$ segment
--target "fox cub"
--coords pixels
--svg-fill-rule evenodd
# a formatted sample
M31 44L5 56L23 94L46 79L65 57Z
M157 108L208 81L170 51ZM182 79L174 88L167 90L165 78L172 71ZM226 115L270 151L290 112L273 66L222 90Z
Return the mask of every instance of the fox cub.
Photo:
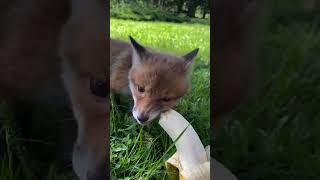
M110 80L111 92L116 93L131 93L134 101L134 106L132 112L133 116L139 124L143 125L151 121L155 118L162 112L168 110L174 106L175 106L179 99L186 94L190 85L189 76L194 59L198 52L198 48L181 57L156 52L142 46L131 37L130 37L130 44L117 40L111 39L110 47L111 58L110 65L111 65Z

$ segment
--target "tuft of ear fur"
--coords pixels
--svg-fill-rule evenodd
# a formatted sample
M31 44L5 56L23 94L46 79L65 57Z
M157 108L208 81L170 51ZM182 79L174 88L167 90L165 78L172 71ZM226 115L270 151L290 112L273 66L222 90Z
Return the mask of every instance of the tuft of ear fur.
M147 52L146 48L141 45L135 40L130 36L129 37L133 52L132 60L133 65L137 65L141 63L141 60L143 57Z
M192 51L183 56L183 57L185 60L187 70L188 68L189 70L192 65L194 61L194 59L197 55L199 50L199 48L197 48Z

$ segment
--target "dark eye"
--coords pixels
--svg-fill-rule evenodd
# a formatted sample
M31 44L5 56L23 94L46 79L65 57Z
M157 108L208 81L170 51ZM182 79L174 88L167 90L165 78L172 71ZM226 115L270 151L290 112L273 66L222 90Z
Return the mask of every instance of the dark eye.
M141 86L138 86L138 90L140 93L144 93L145 92L145 88Z
M165 97L161 99L162 101L167 102L171 101L171 98Z
M107 97L107 88L106 81L99 80L92 78L90 80L90 89L92 94L98 97L104 98Z

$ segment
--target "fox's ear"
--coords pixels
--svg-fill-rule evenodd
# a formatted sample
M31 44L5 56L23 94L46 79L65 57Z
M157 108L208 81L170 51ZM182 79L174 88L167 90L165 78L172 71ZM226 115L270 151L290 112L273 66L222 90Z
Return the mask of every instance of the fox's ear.
M137 42L130 36L129 37L130 41L133 51L133 56L132 58L133 64L137 64L141 63L141 60L146 53L147 51L144 47Z
M197 48L192 51L183 56L183 59L184 57L186 63L186 67L189 69L192 64L193 64L194 60L194 59L198 53L199 49L200 48Z

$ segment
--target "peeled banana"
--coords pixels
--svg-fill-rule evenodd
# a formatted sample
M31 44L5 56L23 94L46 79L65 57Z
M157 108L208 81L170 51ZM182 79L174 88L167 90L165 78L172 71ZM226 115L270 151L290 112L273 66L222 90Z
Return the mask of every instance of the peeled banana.
M179 180L210 180L210 157L208 157L206 151L197 134L188 121L181 115L177 112L173 110L169 110L168 112L162 113L159 122L160 126L166 131L173 141L179 137L181 133L183 133L179 139L175 144L177 151L172 157L167 160L165 164L167 169L171 170L176 168L178 171ZM169 175L171 179L175 179L174 175Z
M230 171L217 161L210 157L210 146L204 147L198 135L187 120L181 115L177 112L173 110L169 110L168 112L162 113L159 122L160 126L164 129L173 141L177 140L175 144L177 151L174 155L169 158L165 163L166 168L170 171L169 176L171 180L213 180L237 180L236 176L233 175ZM210 159L211 161L212 173L210 179Z

